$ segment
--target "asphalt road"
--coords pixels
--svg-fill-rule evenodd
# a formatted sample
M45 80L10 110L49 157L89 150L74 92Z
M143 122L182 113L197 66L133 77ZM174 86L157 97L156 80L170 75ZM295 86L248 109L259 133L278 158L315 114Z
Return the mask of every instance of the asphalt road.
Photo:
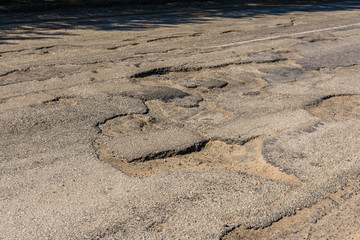
M0 21L0 239L359 239L360 211L360 1L338 2L295 5L228 5L221 7L184 7L174 12L170 7L149 10L89 9L68 13L61 10L48 12L1 12Z

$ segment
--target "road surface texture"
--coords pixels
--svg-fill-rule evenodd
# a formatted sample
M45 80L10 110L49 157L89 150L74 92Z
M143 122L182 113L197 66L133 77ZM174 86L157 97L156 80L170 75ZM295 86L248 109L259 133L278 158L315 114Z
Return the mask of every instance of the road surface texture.
M23 12L1 13L0 60L0 167L0 239L283 239L360 239L360 1L277 6L256 4L201 8L160 9L156 12L120 12L107 9L90 9L69 15L61 11L36 13Z

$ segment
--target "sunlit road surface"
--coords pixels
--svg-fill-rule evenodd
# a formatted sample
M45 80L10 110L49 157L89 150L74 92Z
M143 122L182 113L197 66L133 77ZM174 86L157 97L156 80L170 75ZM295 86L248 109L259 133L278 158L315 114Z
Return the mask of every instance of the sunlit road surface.
M360 209L360 41L360 1L351 1L308 5L260 6L241 7L228 5L215 8L184 8L175 12L170 9L156 11L128 12L88 9L74 15L62 12L1 14L0 27L0 239L329 239L359 239Z

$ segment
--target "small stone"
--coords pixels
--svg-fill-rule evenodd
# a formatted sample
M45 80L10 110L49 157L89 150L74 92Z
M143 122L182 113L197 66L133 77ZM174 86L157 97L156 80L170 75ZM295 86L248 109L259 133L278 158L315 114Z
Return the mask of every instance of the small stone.
M150 123L154 123L158 120L156 118L152 116L148 116L147 121Z

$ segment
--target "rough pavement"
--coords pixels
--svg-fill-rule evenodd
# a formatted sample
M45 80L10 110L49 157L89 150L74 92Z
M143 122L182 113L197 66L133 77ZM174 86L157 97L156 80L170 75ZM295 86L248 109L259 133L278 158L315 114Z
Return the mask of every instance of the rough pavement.
M112 12L86 12L70 18L58 12L34 15L16 14L11 24L5 12L0 16L0 187L0 239L342 239L359 239L360 211L360 57L360 1L270 7L252 6L245 8L227 5L222 8L187 9L175 13L168 10L158 13L123 14Z

